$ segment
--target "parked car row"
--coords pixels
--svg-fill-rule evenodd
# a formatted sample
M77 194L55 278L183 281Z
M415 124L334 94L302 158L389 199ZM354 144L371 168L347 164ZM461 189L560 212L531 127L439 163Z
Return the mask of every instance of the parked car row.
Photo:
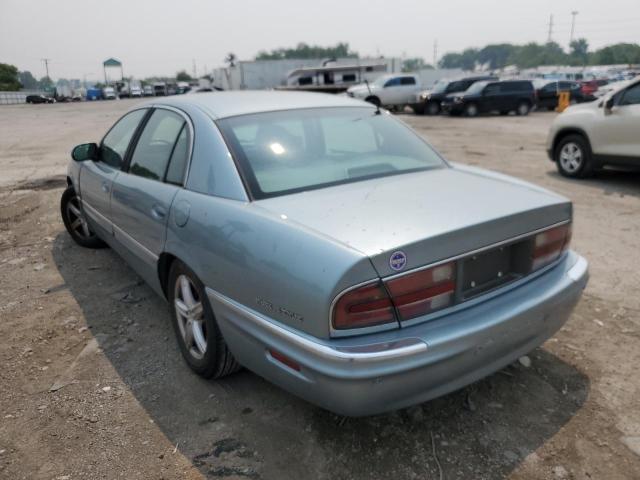
M434 115L442 112L457 115L475 116L482 113L496 112L505 115L513 111L520 115L525 115L535 108L554 109L558 104L559 93L565 91L570 92L570 103L580 103L593 100L593 96L585 94L580 83L569 81L545 80L500 80L496 77L490 76L478 76L452 80L439 81L431 90L420 92L411 106L416 113Z

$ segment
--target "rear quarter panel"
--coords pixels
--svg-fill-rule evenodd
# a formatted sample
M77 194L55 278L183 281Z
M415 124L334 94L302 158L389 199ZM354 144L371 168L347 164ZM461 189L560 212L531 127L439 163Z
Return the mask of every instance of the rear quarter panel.
M220 198L182 189L176 196L169 218L165 251L180 259L194 271L206 286L283 324L320 338L329 338L330 305L336 294L349 287L377 277L370 260L363 254L277 215L267 212L251 203ZM184 209L189 211L187 223L183 226L178 225L184 221Z

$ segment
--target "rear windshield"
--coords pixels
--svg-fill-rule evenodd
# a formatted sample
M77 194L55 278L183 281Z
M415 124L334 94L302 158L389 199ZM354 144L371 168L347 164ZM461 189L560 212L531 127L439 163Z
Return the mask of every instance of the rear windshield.
M374 108L353 107L291 110L238 116L219 120L218 124L236 160L253 198L258 199L379 177L444 167L445 163L428 144L410 129L387 113L377 114Z

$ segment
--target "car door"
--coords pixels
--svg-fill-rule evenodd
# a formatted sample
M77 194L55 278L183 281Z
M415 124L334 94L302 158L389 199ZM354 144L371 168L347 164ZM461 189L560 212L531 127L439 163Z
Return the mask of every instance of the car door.
M481 95L479 103L480 111L485 112L502 109L502 85L499 83L491 83L486 85Z
M538 105L541 107L551 108L552 107L556 107L558 103L558 82L554 81L546 85L539 90L538 97Z
M598 113L600 117L594 126L592 134L592 146L594 153L615 157L624 162L629 159L634 159L634 163L638 163L640 156L640 139L639 135L640 129L640 82L637 82L614 96L614 104L609 112L604 106Z
M152 287L159 288L157 270L157 260L164 247L167 219L172 202L182 182L181 176L176 174L176 166L185 165L186 151L192 135L187 117L177 110L162 107L154 109L148 118L130 155L126 169L117 176L113 183L111 202L112 218L115 238L126 250L125 254L130 263Z
M80 173L79 184L82 207L90 223L101 236L108 239L113 233L111 221L110 199L113 182L121 170L132 139L137 129L148 112L147 108L132 111L121 118L107 133L99 146L97 159L84 162Z
M396 104L401 95L402 89L400 82L400 77L395 77L388 80L384 85L381 99L383 104L388 105L392 105Z
M416 78L412 76L407 76L405 77L400 77L400 86L398 90L398 98L396 99L396 103L401 104L410 103L411 99L418 89Z

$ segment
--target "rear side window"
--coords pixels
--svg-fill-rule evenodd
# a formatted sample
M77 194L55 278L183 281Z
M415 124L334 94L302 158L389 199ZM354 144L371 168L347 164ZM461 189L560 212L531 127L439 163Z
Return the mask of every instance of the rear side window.
M486 86L484 90L484 94L486 95L497 94L501 92L502 88L500 84L498 83L494 83Z
M187 126L184 124L176 142L173 152L170 159L166 177L166 182L178 185L183 183L188 158L189 144L189 138Z
M503 90L509 92L525 92L533 90L533 86L531 82L525 81L514 81L510 82L504 82L503 86Z
M415 85L416 83L416 79L413 77L401 77L400 80L400 84L403 85Z
M141 134L132 157L129 172L132 174L156 180L162 180L179 135L185 123L184 119L180 115L167 110L159 109L154 111Z
M140 122L148 112L147 108L131 112L126 115L117 122L107 134L102 141L100 152L100 157L101 161L115 168L121 168L127 150L133 136Z

